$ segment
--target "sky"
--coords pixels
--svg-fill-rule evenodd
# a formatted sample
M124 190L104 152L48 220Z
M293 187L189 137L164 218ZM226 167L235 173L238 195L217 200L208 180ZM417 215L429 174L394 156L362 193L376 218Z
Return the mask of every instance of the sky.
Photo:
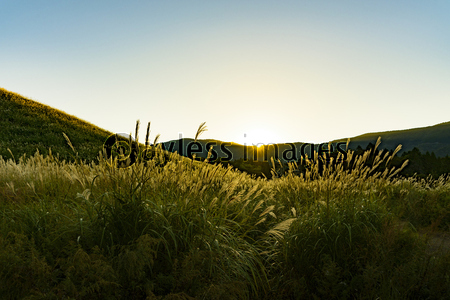
M0 0L0 87L66 112L114 133L133 133L137 119L141 121L141 142L145 136L146 123L151 122L151 139L161 133L160 142L194 136L200 123L205 122L208 129L201 137L250 145L259 143L306 142L320 143L367 133L430 126L450 120L450 1L381 0L373 1L264 1L79 1L42 1Z

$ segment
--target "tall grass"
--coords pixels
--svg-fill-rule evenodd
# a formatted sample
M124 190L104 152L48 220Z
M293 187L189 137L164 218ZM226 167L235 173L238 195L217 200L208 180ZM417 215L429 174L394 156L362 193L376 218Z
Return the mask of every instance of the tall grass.
M355 158L350 151L346 162L328 164L320 171L316 160L307 161L308 167L304 174L296 175L294 164L288 173L270 180L255 178L232 169L180 157L149 145L149 126L145 144L153 159L136 162L127 168L117 168L112 158L100 157L97 163L68 162L37 153L32 157L20 157L16 161L0 159L0 295L6 299L28 298L113 299L236 299L387 298L392 299L415 298L443 298L450 294L450 254L444 251L429 253L425 237L414 228L432 225L441 230L448 230L448 179L442 178L436 182L424 182L397 178L389 163L392 156L367 154ZM200 125L198 135L207 128ZM384 166L383 172L378 172L378 166Z

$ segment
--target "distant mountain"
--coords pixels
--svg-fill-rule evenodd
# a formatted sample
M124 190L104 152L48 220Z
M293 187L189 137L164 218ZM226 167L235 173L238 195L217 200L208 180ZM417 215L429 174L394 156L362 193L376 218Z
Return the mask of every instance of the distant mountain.
M402 144L402 149L400 153L409 151L417 147L421 153L432 152L438 157L444 157L450 154L450 121L432 126L403 130L380 132L365 134L351 138L349 146L350 149L355 149L359 146L365 149L369 143L375 144L378 137L381 137L380 149L385 149L392 150L396 148L398 144ZM348 138L333 141L333 143L340 142L345 142Z
M196 143L193 139L185 138L161 143L161 147L171 152L176 152L184 156L191 157L195 154L198 157L206 158L209 150L212 146L212 155L211 160L219 159L226 162L240 160L258 162L270 162L272 157L276 162L278 159L284 162L293 161L298 161L303 157L312 157L315 151L319 152L336 151L344 152L346 143L342 142L339 149L337 143L332 144L330 150L327 144L314 144L298 142L294 143L276 144L262 145L258 147L251 145L245 145L229 142L224 142L216 140L205 140L199 139Z
M217 158L227 161L231 161L242 160L264 162L270 161L271 157L277 160L279 159L284 162L291 161L297 161L306 156L312 157L313 151L320 152L345 152L347 137L330 142L330 148L325 144L313 144L298 142L292 143L268 145L259 147L242 145L236 143L217 141L219 140L198 140L196 144L193 139L185 139L175 140L162 143L162 147L171 152L177 152L182 155L190 157L194 155L205 158L211 145L213 147L212 156L213 160ZM381 143L378 149L394 150L401 143L402 149L399 154L418 148L421 153L432 152L438 157L444 157L450 154L450 121L436 125L427 127L404 130L370 133L350 138L349 148L354 150L360 147L364 149L371 143L374 145L379 137L381 137Z

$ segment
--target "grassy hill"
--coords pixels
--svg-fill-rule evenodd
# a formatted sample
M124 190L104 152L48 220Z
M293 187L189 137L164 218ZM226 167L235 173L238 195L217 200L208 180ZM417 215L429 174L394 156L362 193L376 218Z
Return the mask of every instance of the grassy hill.
M393 167L382 174L371 172L369 155L359 157L348 171L333 167L320 174L317 168L308 168L303 176L282 176L269 180L253 177L230 168L184 159L172 153L164 166L156 159L136 163L128 168L115 168L105 160L89 165L78 162L62 163L58 160L36 155L16 163L0 159L0 299L166 299L262 299L447 299L450 294L450 258L448 232L450 221L450 178L431 181L390 177L395 173ZM378 157L383 165L392 158Z
M312 158L312 150L318 151L320 144L307 144L300 142L285 144L281 144L269 145L265 147L244 146L236 143L229 143L213 140L198 140L199 147L193 145L193 139L187 139L164 142L164 148L172 152L176 151L188 157L190 153L195 153L199 156L205 157L211 144L218 158L223 158L228 161L245 160L265 162L270 161L270 157L284 161L296 161L306 154ZM393 150L401 143L402 149L399 154L410 151L414 148L418 148L422 154L434 152L437 157L444 157L450 154L450 122L447 122L427 127L393 131L370 133L350 138L349 149L355 149L359 146L364 149L371 143L374 144L381 135L381 144L378 149L384 149ZM344 138L330 142L334 146L333 151L337 151L336 144L340 142L346 143L348 138Z
M434 152L437 157L445 157L446 155L450 155L450 122L446 122L437 125L412 129L371 133L365 134L351 138L349 146L351 149L355 149L360 145L364 150L369 143L374 144L380 135L382 143L381 143L380 148L392 150L396 148L398 144L402 144L402 149L399 153L412 150L414 148L418 148L421 153ZM333 142L346 141L346 138Z
M450 122L422 128L364 134L350 139L349 148L355 150L359 147L365 149L370 144L375 145L377 140L381 135L381 144L378 149L394 150L401 143L402 149L399 153L400 158L395 160L397 166L402 165L404 160L409 159L411 163L402 171L402 175L411 176L416 173L422 177L426 177L431 174L436 177L450 172L446 156L450 155ZM314 157L314 151L318 152L329 149L327 144L312 144L299 142L284 144L267 145L260 147L242 145L234 143L228 143L215 140L199 140L195 143L193 139L184 138L179 140L169 141L162 144L163 148L171 152L175 152L190 157L194 154L198 157L205 158L211 145L213 150L211 160L216 161L228 162L242 171L259 176L263 174L270 179L272 166L271 159L285 163L294 161L298 162L307 156ZM344 151L347 138L330 142L331 146L330 150L335 154ZM415 147L418 151L412 151ZM428 153L434 153L434 155L425 154ZM338 142L344 144L339 146Z
M111 133L94 125L61 111L35 101L26 98L18 94L0 88L0 109L1 113L0 124L0 155L6 158L11 158L11 154L8 150L9 148L16 159L25 154L29 156L33 155L37 150L44 155L49 153L49 147L53 153L58 153L61 159L71 160L74 154L63 135L63 132L69 137L79 156L88 161L92 161L96 159L106 139Z
M0 159L0 299L219 299L447 299L450 294L450 176L438 180L395 177L399 169L390 166L393 156L349 155L349 167L326 165L322 173L315 163L306 166L304 174L273 177L269 180L239 172L230 167L194 161L175 154L168 154L157 147L149 149L150 159L137 161L128 168L117 168L104 159L93 165L78 161L64 162L38 153L16 163ZM0 150L8 156L7 147L17 156L34 153L37 147L42 153L52 150L70 158L72 152L61 133L67 133L82 158L95 158L109 133L81 120L10 92L1 89ZM201 145L220 141L198 140ZM382 173L376 172L379 164L386 167ZM205 130L202 123L195 137ZM194 140L182 140L184 146ZM244 146L233 144L239 151ZM256 155L265 148L257 148ZM243 166L252 169L254 165Z
M13 156L17 160L21 155L32 156L38 149L41 154L47 155L50 149L62 159L72 160L75 154L64 139L63 132L69 137L79 157L88 162L96 160L106 140L112 133L98 127L66 113L0 88L0 110L2 114L0 120L0 156L7 159ZM163 148L171 152L177 152L183 156L205 158L209 148L213 147L212 161L221 161L232 165L250 174L271 176L271 158L279 159L283 162L298 161L305 155L312 157L311 151L316 150L322 146L301 143L279 144L262 147L247 146L210 139L206 140L183 139L161 143ZM360 145L364 150L369 143L375 144L377 138L381 135L382 142L379 148L394 150L400 143L403 147L400 154L416 147L421 153L432 152L438 157L444 157L450 154L450 122L427 127L385 132L370 133L351 138L350 148L355 149ZM420 158L408 157L410 164L405 171L411 170L425 175L431 172L422 165L431 166L431 162ZM331 142L337 152L336 142L346 142L347 138ZM437 170L434 165L442 165L440 161L433 163L433 168ZM436 174L448 173L447 169Z

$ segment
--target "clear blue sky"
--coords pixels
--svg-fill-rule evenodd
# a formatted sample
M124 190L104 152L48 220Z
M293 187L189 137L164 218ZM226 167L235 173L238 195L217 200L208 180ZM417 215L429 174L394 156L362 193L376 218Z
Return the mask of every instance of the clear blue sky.
M450 120L450 1L182 1L40 1L2 0L0 4L0 87L4 88L69 113L113 132L131 132L137 119L142 121L141 139L147 122L152 121L152 138L160 132L162 141L178 138L180 132L186 137L193 137L199 124L205 120L209 129L202 137L243 143L294 142L320 142L372 132L428 126Z

